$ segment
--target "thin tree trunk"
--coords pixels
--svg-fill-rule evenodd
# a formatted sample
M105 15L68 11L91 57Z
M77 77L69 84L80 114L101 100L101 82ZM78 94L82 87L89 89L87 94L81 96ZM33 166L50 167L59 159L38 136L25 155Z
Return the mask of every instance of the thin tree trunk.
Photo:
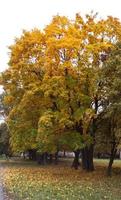
M55 165L59 164L58 163L58 150L55 154Z
M43 152L43 165L46 165L47 163L47 155L48 155L46 151L44 154Z
M30 149L29 151L28 149L29 156L29 160L37 161L36 160L36 150L34 149Z
M49 154L49 163L52 164L53 160L53 155L51 154Z
M63 155L64 159L66 156L66 151L64 150Z
M114 146L112 146L110 158L109 164L107 170L107 176L111 176L112 174L112 167L116 153L117 151L115 141L113 145Z
M37 153L37 160L38 164L40 164L41 166L42 162L42 155L39 153Z
M73 167L77 170L80 164L79 161L80 150L76 150L75 152L74 150L75 155L74 160L72 164L72 168Z

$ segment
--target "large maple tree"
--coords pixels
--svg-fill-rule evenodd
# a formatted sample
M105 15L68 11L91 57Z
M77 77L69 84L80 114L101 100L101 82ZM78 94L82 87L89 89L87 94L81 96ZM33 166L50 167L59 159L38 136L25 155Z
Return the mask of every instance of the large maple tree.
M104 20L98 20L96 14L95 16L93 13L82 18L78 13L73 21L64 16L55 16L49 25L42 31L35 29L31 31L24 31L21 37L16 39L14 44L10 48L10 56L9 67L2 75L1 82L3 85L6 92L4 101L9 107L8 123L10 128L11 136L11 145L14 151L24 151L28 149L35 148L42 152L55 152L64 149L72 150L75 152L76 160L75 166L77 167L80 149L84 149L82 151L83 168L90 170L94 170L93 161L93 151L95 134L94 127L94 123L98 109L100 97L97 88L99 80L99 74L101 67L101 63L105 60L112 47L121 38L121 25L117 18L109 17Z

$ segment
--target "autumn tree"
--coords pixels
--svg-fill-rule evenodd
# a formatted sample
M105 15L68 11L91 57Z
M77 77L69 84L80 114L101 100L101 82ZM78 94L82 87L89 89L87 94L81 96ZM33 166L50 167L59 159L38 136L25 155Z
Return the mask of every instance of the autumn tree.
M4 86L4 89L6 93L4 99L4 104L8 106L8 122L11 132L11 145L14 151L22 151L31 148L35 147L35 141L37 129L38 119L38 114L36 114L40 112L40 98L41 94L38 92L38 88L41 84L41 80L43 75L43 54L44 42L43 35L40 30L35 29L30 32L24 31L20 39L15 39L15 44L10 47L11 55L9 63L10 67L2 75L2 82Z
M93 162L93 155L95 136L95 119L97 115L100 99L100 94L98 91L99 77L102 61L104 61L109 53L114 43L120 39L121 26L119 20L109 16L106 20L97 20L97 17L93 13L83 18L78 14L73 22L66 17L62 16L55 16L52 21L42 32L36 29L29 32L28 31L24 31L21 37L15 40L15 44L10 47L10 54L9 69L3 73L1 83L3 84L6 94L4 101L9 107L8 121L11 132L11 145L14 151L22 151L31 148L37 148L38 151L43 152L57 152L58 150L65 149L73 150L75 152L76 160L74 164L76 169L78 166L79 153L82 148L82 165L84 169L91 171L94 169Z
M45 75L46 79L44 86L44 93L49 97L51 102L52 102L51 111L57 112L61 112L61 108L59 108L58 101L60 101L62 97L63 92L67 95L68 99L62 104L64 110L64 105L66 105L66 109L64 111L64 116L68 112L69 119L72 119L72 127L80 133L80 135L84 137L86 132L87 139L90 135L94 140L94 131L95 127L94 123L98 108L99 104L99 99L97 91L98 79L100 68L101 63L108 54L113 43L120 38L118 31L120 24L116 18L109 17L106 21L102 20L97 23L95 15L87 15L85 21L78 14L74 23L69 23L69 20L67 18L58 16L54 18L51 24L47 26L45 30L47 43L46 56L46 62L47 71ZM82 151L82 158L83 168L89 170L93 170L93 142L90 146L86 146ZM44 141L42 134L46 138L45 140L47 143L47 138L45 134L40 131L38 134L38 139L40 136L40 141ZM50 118L50 111L45 113L47 118L51 121ZM65 79L63 85L66 87L61 87L63 79ZM58 130L60 130L64 133L65 132L62 128ZM116 34L112 36L114 29ZM52 123L51 126L55 127L57 126ZM40 117L40 125L42 123ZM93 110L91 104L93 103ZM59 93L59 92L61 92L61 97ZM76 113L78 117L74 115ZM74 119L77 117L79 119ZM74 129L69 127L69 129ZM51 86L51 89L48 87ZM107 27L105 30L105 26ZM50 127L46 129L50 129ZM57 144L57 140L55 143ZM42 120L43 122L43 115Z
M120 149L121 139L121 124L120 120L121 110L121 99L120 95L121 91L121 79L120 81L121 71L121 44L117 43L114 48L110 53L102 68L101 79L101 83L100 85L103 102L104 106L102 108L101 118L99 119L100 126L105 127L105 130L103 127L101 132L103 131L103 133L100 137L102 141L104 141L108 148L110 153L110 159L108 167L107 173L109 176L111 175L112 167L113 162L116 155L117 150Z
M76 24L81 31L83 30L85 34L84 39L83 37L82 43L85 47L84 49L82 48L84 52L81 56L79 61L84 68L84 72L88 73L87 74L85 85L86 90L85 90L90 96L92 100L92 106L94 109L95 114L91 119L89 125L89 131L95 142L95 118L100 107L102 103L102 101L100 101L101 97L100 91L98 91L98 84L100 84L100 80L99 76L102 63L107 57L111 49L116 42L116 41L120 40L120 35L121 37L119 30L121 27L120 22L115 18L109 17L105 20L95 21L95 15L87 15L86 17L86 21L83 20L81 16L77 15L77 24ZM94 144L91 144L90 146L83 148L82 153L82 160L83 168L90 170L93 170L93 159L92 161ZM83 29L84 26L84 30Z

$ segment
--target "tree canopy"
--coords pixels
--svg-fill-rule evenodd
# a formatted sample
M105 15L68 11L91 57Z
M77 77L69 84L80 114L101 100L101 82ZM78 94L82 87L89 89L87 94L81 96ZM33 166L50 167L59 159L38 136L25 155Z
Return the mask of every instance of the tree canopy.
M60 16L58 15L53 18L50 24L46 26L44 30L35 29L30 31L24 31L20 38L16 38L14 44L9 47L10 53L9 68L1 75L1 83L4 87L5 93L4 100L4 104L9 107L8 116L7 120L9 125L10 133L10 141L13 151L24 151L28 149L36 149L41 152L54 152L65 149L75 151L89 146L94 144L95 137L94 128L94 121L98 114L98 111L103 99L100 92L102 91L109 95L104 98L110 97L110 103L116 94L116 88L119 92L120 83L119 70L117 73L118 80L115 85L116 78L112 80L114 71L116 70L113 64L110 72L110 67L108 68L104 67L105 75L110 74L109 81L107 76L107 78L103 85L103 90L99 88L100 82L100 74L102 70L102 65L116 44L121 38L121 25L119 20L110 16L106 19L99 20L96 15L93 13L82 18L78 13L73 21L64 16ZM112 84L113 89L108 91L107 82L108 85ZM114 93L110 96L110 91Z

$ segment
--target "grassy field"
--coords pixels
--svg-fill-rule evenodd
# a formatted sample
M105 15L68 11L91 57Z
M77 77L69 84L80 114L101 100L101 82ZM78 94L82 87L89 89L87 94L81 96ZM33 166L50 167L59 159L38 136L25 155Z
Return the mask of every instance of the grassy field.
M62 163L58 166L39 166L35 163L28 162L10 161L8 162L4 161L0 161L1 165L1 172L3 175L3 180L4 186L11 198L9 199L20 200L102 200L106 199L111 200L121 200L121 161L116 161L114 166L113 175L110 179L106 177L106 170L107 160L95 160L96 169L93 173L89 173L85 172L80 169L76 170L70 168L69 163Z

